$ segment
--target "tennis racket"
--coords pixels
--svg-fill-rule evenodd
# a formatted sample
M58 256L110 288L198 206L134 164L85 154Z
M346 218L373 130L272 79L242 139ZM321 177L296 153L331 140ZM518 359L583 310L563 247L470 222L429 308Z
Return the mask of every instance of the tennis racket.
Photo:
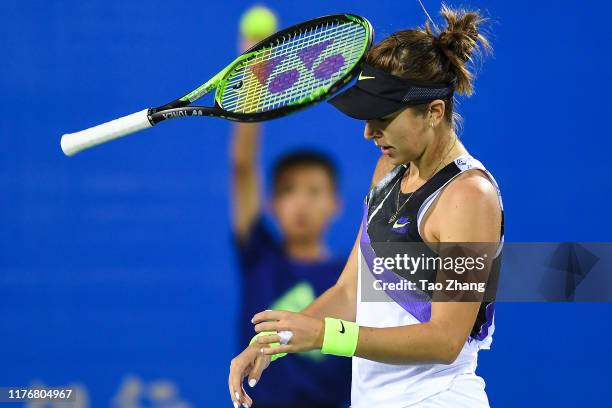
M83 150L151 127L165 120L190 116L212 116L236 121L249 122L263 121L287 115L321 101L352 80L359 72L360 64L372 42L373 28L367 19L353 14L340 14L317 18L293 26L276 33L253 46L207 82L182 97L160 107L147 109L74 133L62 135L61 148L66 155L71 156ZM213 91L215 90L213 106L188 106Z

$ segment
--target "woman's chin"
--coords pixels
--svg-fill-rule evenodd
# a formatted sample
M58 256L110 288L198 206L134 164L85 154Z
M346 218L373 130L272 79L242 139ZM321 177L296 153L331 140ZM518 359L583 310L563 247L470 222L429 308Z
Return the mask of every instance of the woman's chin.
M389 161L389 162L395 166L397 166L406 163L407 161L400 157L401 156L393 155L388 155Z

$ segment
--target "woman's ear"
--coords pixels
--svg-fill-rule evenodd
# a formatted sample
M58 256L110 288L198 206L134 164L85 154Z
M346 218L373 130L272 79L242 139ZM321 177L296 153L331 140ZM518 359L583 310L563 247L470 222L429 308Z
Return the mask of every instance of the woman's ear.
M445 102L439 99L431 102L429 108L429 118L428 118L431 123L431 127L437 127L443 119L445 114Z

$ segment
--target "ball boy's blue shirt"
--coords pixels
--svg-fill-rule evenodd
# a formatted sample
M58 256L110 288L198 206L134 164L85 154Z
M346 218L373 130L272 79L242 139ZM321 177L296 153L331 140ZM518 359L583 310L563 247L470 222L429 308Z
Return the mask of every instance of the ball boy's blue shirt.
M344 266L345 259L333 256L323 260L304 262L291 259L285 252L281 242L272 233L264 218L260 216L253 225L244 240L236 240L243 283L243 293L241 317L241 346L248 344L255 333L250 322L254 314L267 309L300 311L325 291L335 284ZM274 362L265 370L259 383L254 388L247 391L257 403L267 405L310 406L323 405L345 406L350 397L351 361L347 358L324 355L317 351L307 353L290 354Z

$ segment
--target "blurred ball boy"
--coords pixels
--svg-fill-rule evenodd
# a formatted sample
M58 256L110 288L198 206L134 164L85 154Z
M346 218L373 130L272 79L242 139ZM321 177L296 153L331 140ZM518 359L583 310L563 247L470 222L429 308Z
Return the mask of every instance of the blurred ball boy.
M296 151L279 158L274 166L270 204L273 216L280 229L281 237L275 237L262 213L262 200L260 170L257 161L260 133L259 124L234 124L234 130L231 162L233 167L233 229L243 280L244 294L240 320L241 344L248 344L254 334L250 320L256 312L266 309L300 311L335 283L343 267L343 259L330 254L323 241L325 230L336 213L338 205L336 172L333 163L323 154L312 151ZM350 386L350 360L332 356L325 356L317 351L288 356L258 384L250 391L258 402L258 407L339 407L349 400Z

